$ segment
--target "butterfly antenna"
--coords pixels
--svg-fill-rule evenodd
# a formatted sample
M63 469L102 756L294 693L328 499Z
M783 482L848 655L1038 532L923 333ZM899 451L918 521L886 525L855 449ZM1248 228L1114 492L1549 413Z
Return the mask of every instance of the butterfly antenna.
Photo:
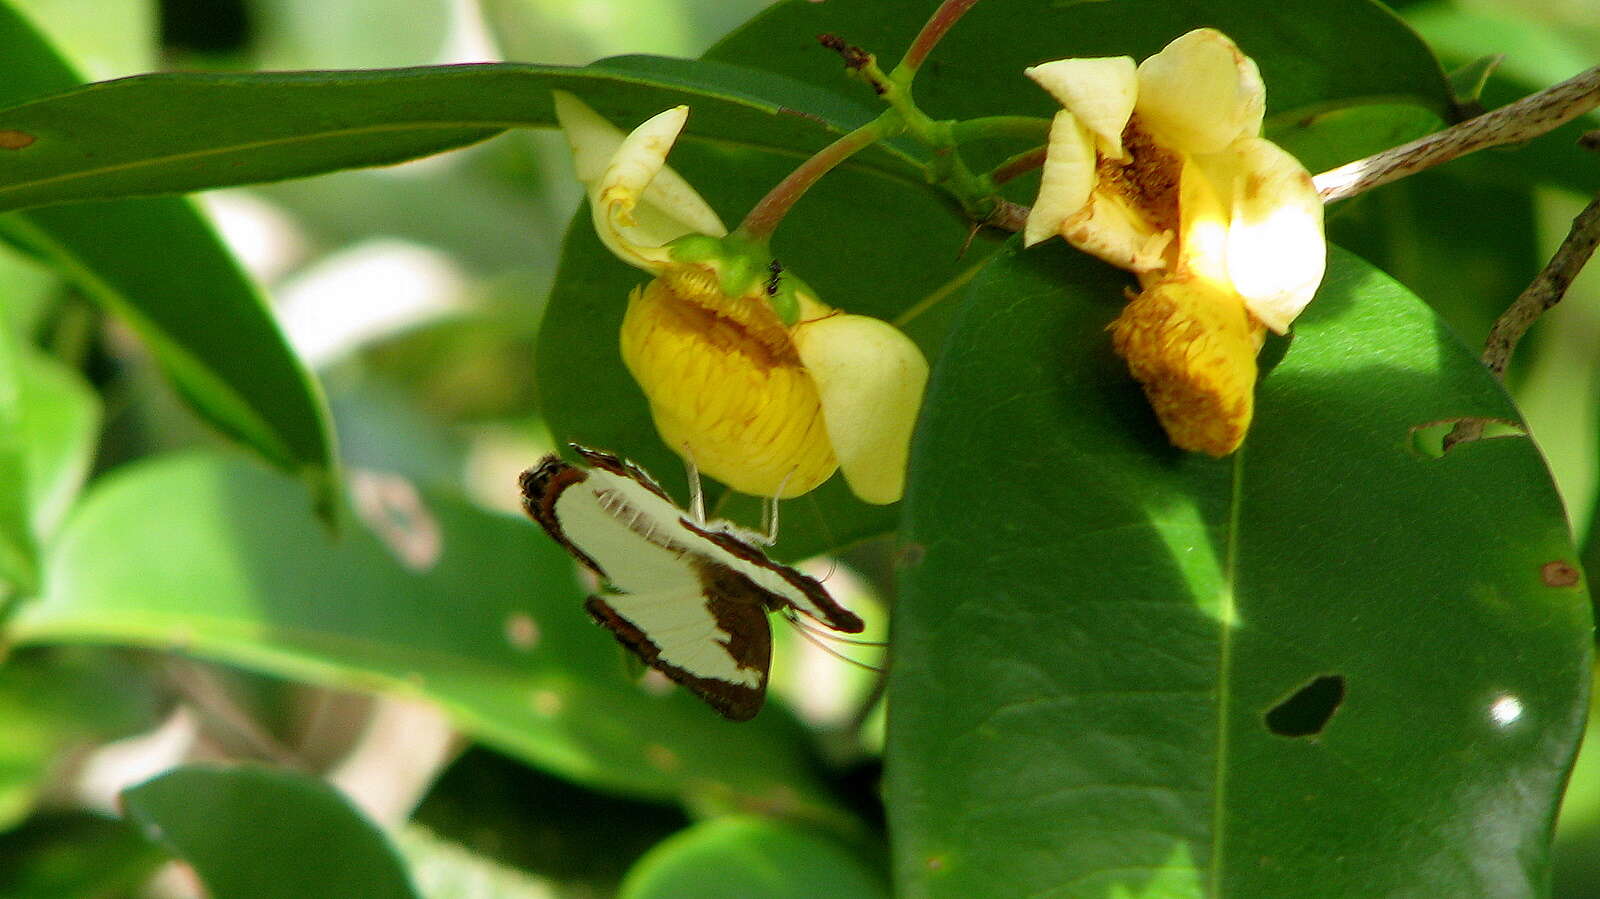
M820 637L804 627L799 627L796 632L805 640L831 656L861 669L877 673L882 673L883 669L847 656L827 645Z
M692 451L687 444L682 444L682 450L690 496L690 503L689 510L695 524L703 526L706 522L704 492Z
M860 640L841 636L835 632L818 626L809 622L792 608L784 608L783 616L796 628L828 641L846 645L874 648L883 648L888 646L888 642Z

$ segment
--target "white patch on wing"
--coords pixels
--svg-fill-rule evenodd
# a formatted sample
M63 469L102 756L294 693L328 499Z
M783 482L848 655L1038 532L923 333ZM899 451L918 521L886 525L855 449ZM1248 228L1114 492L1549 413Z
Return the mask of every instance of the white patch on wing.
M683 554L696 545L685 539L694 537L679 525L677 508L632 480L591 468L586 479L565 489L556 500L555 512L566 538L596 562L615 587L632 594L669 588L690 588L699 592L699 577Z
M661 661L699 677L729 682L755 688L762 684L764 672L739 667L724 644L730 635L722 630L706 605L697 585L693 590L664 590L602 596L601 600L623 618L643 632L658 648Z

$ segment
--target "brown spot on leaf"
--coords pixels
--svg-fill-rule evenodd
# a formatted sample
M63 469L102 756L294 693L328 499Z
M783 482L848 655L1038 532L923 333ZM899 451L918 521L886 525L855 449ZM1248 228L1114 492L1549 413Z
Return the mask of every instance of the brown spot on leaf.
M896 568L909 568L920 564L926 556L926 548L921 543L907 543L899 548L894 561Z
M1580 579L1580 573L1576 567L1562 560L1556 560L1544 564L1540 569L1542 582L1547 586L1554 587L1569 587L1577 584Z
M19 150L27 147L35 143L36 137L29 133L16 130L0 129L0 149Z

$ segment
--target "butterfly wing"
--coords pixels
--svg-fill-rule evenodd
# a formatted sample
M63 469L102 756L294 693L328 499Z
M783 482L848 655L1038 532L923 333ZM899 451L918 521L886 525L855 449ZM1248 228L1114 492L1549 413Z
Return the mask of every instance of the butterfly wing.
M763 703L771 652L771 634L764 606L735 598L707 594L701 589L671 589L638 593L612 594L590 597L585 606L595 620L613 632L619 642L652 667L695 693L728 719L743 721L755 716Z

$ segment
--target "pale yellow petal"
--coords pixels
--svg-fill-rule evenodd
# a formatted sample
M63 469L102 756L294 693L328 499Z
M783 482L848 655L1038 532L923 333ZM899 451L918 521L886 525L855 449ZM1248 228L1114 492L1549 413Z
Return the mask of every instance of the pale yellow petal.
M1094 135L1103 153L1112 158L1123 159L1122 133L1134 108L1138 85L1136 64L1130 56L1116 57L1065 59L1051 62L1025 69L1025 74L1049 92Z
M1039 194L1029 214L1024 233L1024 244L1030 246L1060 233L1062 225L1067 219L1081 211L1088 201L1095 181L1096 154L1089 133L1071 112L1063 110L1055 115L1051 128L1046 158L1042 168Z
M1185 157L1179 187L1180 224L1178 238L1178 271L1231 293L1228 265L1228 243L1230 234L1229 209L1222 199L1227 187L1219 190L1213 176L1218 174L1193 157Z
M1138 66L1138 96L1135 110L1140 123L1165 144L1183 152L1199 154L1219 152L1239 138L1259 136L1265 105L1265 90L1255 62L1240 51L1233 41L1215 29L1197 29L1178 38Z
M626 136L574 96L555 91L556 113L573 150L576 173L588 190L597 234L612 252L624 261L652 272L658 272L669 256L661 247L672 240L693 233L723 236L728 232L712 209L682 177L665 165L665 159L686 119L688 107L678 107L657 115Z
M1231 211L1227 250L1227 275L1251 312L1275 332L1283 333L1313 297L1323 277L1326 261L1326 246L1323 223L1323 205L1310 176L1296 158L1269 141L1256 137L1239 141L1226 156L1233 161L1235 173L1229 192Z
M865 502L883 504L897 501L903 493L909 445L928 374L927 362L915 344L891 324L866 316L839 314L797 325L793 333L795 346L805 367L815 382L830 441L840 468L853 492Z
M1062 234L1073 246L1110 264L1141 275L1166 268L1165 251L1174 236L1170 230L1156 228L1143 216L1131 210L1120 196L1096 190L1092 195L1090 203L1083 211L1067 220L1062 227Z

